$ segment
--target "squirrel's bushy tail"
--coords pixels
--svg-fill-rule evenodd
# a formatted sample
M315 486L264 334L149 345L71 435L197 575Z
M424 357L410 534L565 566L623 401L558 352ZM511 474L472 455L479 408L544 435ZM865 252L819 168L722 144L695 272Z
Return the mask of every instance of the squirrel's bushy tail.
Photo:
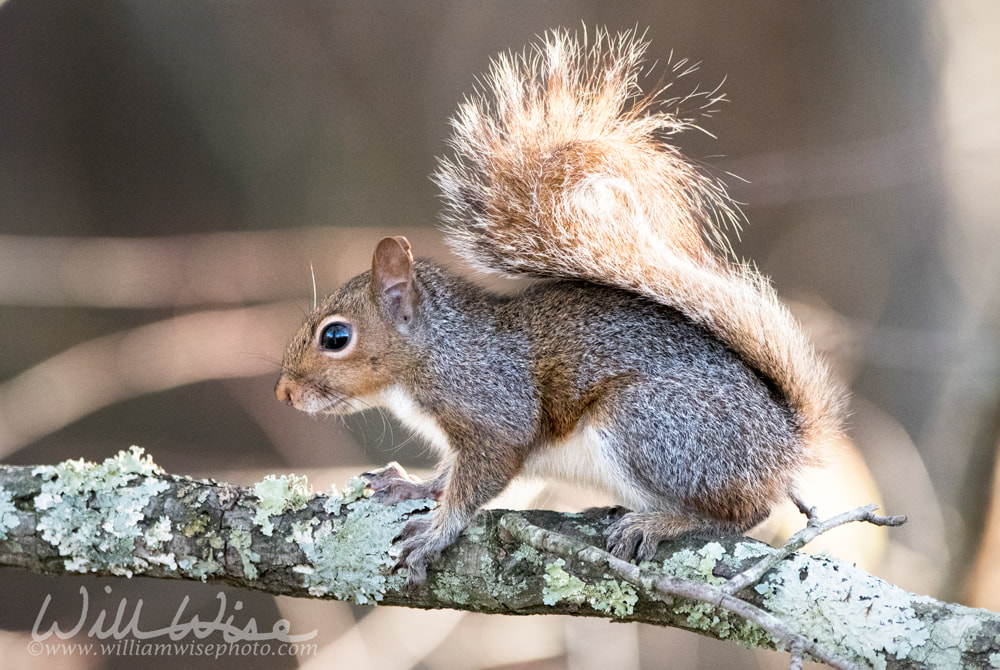
M781 392L795 413L804 443L811 448L839 434L842 396L804 334L767 281L751 267L732 261L720 225L739 223L723 184L701 172L664 138L694 126L694 120L680 117L669 109L699 98L704 109L722 98L711 91L671 100L641 95L638 80L646 43L632 32L612 37L600 31L590 46L561 31L548 33L540 46L521 56L502 55L494 62L481 91L463 103L453 121L453 159L441 159L435 178L446 200L445 223L448 240L459 254L485 271L583 279L627 289L674 307L715 335ZM686 75L687 62L682 61L673 70Z

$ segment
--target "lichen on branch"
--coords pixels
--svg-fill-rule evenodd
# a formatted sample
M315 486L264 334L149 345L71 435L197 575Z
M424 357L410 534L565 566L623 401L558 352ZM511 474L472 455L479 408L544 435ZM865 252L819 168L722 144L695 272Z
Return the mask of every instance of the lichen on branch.
M357 603L457 609L504 614L571 614L678 627L749 645L776 647L776 636L718 605L717 597L748 604L851 664L874 668L1000 667L1000 615L946 603L908 593L837 560L783 552L746 538L733 536L710 540L681 539L664 542L654 560L639 565L608 563L602 537L609 521L589 515L534 511L489 510L481 513L455 544L430 569L427 584L407 589L404 574L392 574L395 559L392 541L412 515L433 512L435 502L421 499L387 507L369 500L363 481L354 478L344 490L315 494L303 476L270 476L251 488L166 474L138 446L96 464L78 460L34 467L0 466L0 565L56 575L89 574L187 579L225 583L275 594L341 599ZM685 587L668 597L660 586L674 580ZM754 571L750 580L737 581L743 571ZM729 580L741 588L735 591L725 589ZM714 596L702 599L705 586Z

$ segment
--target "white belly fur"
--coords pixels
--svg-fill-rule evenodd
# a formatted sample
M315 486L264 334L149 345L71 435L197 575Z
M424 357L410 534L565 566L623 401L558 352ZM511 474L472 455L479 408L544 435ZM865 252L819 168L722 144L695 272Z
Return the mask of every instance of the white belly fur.
M615 462L607 456L608 447L600 429L586 422L585 417L570 435L563 440L536 447L523 464L522 474L529 477L559 481L604 492L616 502L634 510L651 509L651 505L644 500ZM370 399L372 404L387 408L409 429L424 439L442 456L451 452L449 440L434 417L421 409L409 394L397 387L392 387Z
M392 387L380 393L374 404L390 410L404 425L426 441L442 456L451 452L449 440L434 417L422 410L408 393L398 387Z
M649 509L650 505L639 495L635 486L630 484L627 477L607 454L608 448L605 437L599 428L588 424L584 418L573 432L563 440L536 448L525 462L523 472L526 476L556 480L601 491L611 497L615 502L633 510Z

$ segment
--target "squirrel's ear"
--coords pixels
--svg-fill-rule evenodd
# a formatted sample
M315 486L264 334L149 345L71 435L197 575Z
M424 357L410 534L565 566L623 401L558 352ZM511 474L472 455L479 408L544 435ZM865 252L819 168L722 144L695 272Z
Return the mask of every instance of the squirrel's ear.
M374 253L371 272L374 294L381 302L386 313L400 330L406 330L412 320L414 311L413 262L410 245L405 237L398 236L390 238L385 238L379 242Z

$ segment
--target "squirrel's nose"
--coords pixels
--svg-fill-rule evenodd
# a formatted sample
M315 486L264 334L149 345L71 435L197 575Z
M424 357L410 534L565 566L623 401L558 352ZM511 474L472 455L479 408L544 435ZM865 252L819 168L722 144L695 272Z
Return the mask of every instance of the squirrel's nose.
M275 388L275 393L279 401L290 406L294 405L293 389L286 378L283 376L278 379Z

